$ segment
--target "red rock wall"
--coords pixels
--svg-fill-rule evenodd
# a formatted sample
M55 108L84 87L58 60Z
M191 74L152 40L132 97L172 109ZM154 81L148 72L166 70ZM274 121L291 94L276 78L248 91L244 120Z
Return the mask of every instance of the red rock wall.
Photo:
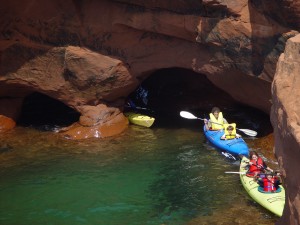
M14 0L3 3L0 12L1 18L0 27L1 31L0 48L1 52L0 73L0 86L2 90L1 96L8 99L17 97L21 99L32 92L37 91L63 102L83 114L78 124L85 126L104 124L121 113L124 99L139 83L153 72L160 69L176 67L188 69L207 76L214 84L230 94L235 100L260 109L268 113L271 106L271 84L275 71L277 59L284 48L286 40L296 34L286 27L292 23L279 21L273 11L264 4L260 5L255 1L181 1L148 1L132 0L110 1L62 1L19 1ZM10 110L10 115L17 115L19 108ZM279 13L281 18L285 18L285 10ZM94 111L85 109L94 106ZM2 111L3 115L9 116L6 112ZM98 114L85 114L93 112Z
M216 85L227 92L236 100L269 113L272 99L273 103L271 117L274 128L275 140L275 152L285 172L285 184L287 188L287 205L279 224L299 224L299 193L300 179L293 176L298 169L300 135L298 128L299 120L298 112L299 86L298 81L299 67L299 37L291 38L296 35L300 25L300 7L298 1L283 0L279 1L238 0L232 1L213 0L197 1L172 0L160 1L125 0L112 1L106 0L78 1L13 0L0 3L0 115L4 115L0 121L2 130L12 129L20 111L23 98L35 91L40 92L60 101L80 112L81 116L79 122L61 131L64 136L75 139L116 135L126 129L128 122L121 112L126 97L139 83L153 72L160 69L177 67L192 70L200 74L204 74ZM278 58L285 49L285 53L280 58L276 69ZM276 71L275 77L271 94L271 85ZM285 43L289 39L286 50Z
M300 79L299 75L300 71L300 35L298 35L288 40L284 54L281 55L277 66L276 74L274 78L272 89L273 103L271 115L272 124L274 128L275 140L275 153L278 159L280 165L283 169L284 173L284 183L287 190L285 208L283 216L277 224L285 224L296 225L300 224L300 194L299 190L300 184L299 170L300 150L300 119L299 115L300 109Z

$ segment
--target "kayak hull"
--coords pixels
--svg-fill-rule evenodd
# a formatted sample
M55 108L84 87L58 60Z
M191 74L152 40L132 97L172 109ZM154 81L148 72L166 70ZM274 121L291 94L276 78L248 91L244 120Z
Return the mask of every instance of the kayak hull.
M248 161L249 163L249 159L245 157L243 157L240 164L240 179L243 186L252 199L262 206L281 218L283 212L285 201L285 190L282 185L279 186L281 190L280 192L268 193L264 193L259 190L259 184L255 181L253 177L250 177L246 176L247 168L246 169L247 163Z
M123 114L129 119L130 123L141 126L146 127L151 127L153 124L156 118L145 115L144 115L137 113L131 112L127 112Z
M206 128L204 125L204 132L205 136L212 144L213 145L219 149L225 151L229 153L237 156L240 155L248 156L249 154L249 150L248 146L244 140L242 139L244 138L239 138L228 140L222 140L221 137L224 133L224 131L222 130L213 131L211 130L206 130Z

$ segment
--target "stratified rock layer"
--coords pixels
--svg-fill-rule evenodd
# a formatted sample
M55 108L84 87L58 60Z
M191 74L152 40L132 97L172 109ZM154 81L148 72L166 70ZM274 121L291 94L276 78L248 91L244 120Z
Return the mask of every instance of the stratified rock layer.
M278 224L286 224L295 225L300 224L300 194L299 189L300 183L300 179L298 175L300 154L300 119L299 115L300 109L300 94L299 90L300 84L300 60L299 56L300 48L300 35L298 35L288 40L284 54L281 55L278 62L276 74L273 83L272 91L273 97L273 103L271 117L272 124L274 128L275 140L275 153L282 168L283 168L284 182L285 186L288 190L286 198L286 203L283 217L279 220Z
M1 54L0 73L1 101L14 101L15 107L6 108L0 105L0 113L16 120L20 112L22 100L32 92L40 92L60 101L83 114L78 124L85 127L101 126L122 112L125 98L137 87L139 83L156 70L175 67L193 70L201 75L205 75L218 87L229 93L237 101L260 109L268 113L271 105L270 88L279 55L284 50L285 40L296 34L285 27L291 24L291 14L297 19L297 10L289 10L288 4L281 3L287 10L274 13L268 4L260 4L255 1L205 1L201 2L176 0L161 2L157 1L147 2L136 0L110 1L106 0L100 1L29 1L10 1L3 3L0 10L1 20L0 25L1 33L0 46ZM285 18L289 14L289 20L285 23L277 18ZM117 133L121 133L124 130L122 125ZM99 136L96 134L83 137Z
M59 131L64 137L74 139L116 135L126 129L128 122L122 113L125 99L144 79L156 71L165 68L183 68L204 75L218 87L228 93L237 101L255 107L269 114L272 100L273 104L271 117L274 128L275 142L275 152L284 171L285 183L287 190L287 205L279 224L300 224L299 213L300 200L298 191L300 180L292 175L298 170L299 146L299 80L299 36L294 37L300 28L300 6L298 1L283 0L279 1L237 0L230 1L220 0L189 1L177 0L172 1L112 0L73 1L69 0L38 1L30 0L22 1L13 0L0 3L0 116L0 133L13 128L21 112L23 99L34 92L39 92L60 101L79 112L81 116L78 122ZM275 77L271 97L271 85L276 71Z
M2 77L0 77L0 87L2 84L3 99L1 99L2 104L0 108L0 113L15 119L21 108L20 105L23 98L34 91L38 91L62 102L81 113L80 119L78 123L84 130L91 129L91 132L71 132L73 127L68 128L68 137L77 139L93 137L100 137L113 135L121 132L125 129L128 122L124 116L120 117L121 112L119 109L123 102L118 101L136 81L129 73L126 66L119 60L104 56L86 49L78 47L57 47L35 52L34 50L16 48L13 46L4 52L2 58L6 61L10 60L9 55L15 52L17 56L15 58L16 61L24 61L21 67L16 70L9 71ZM114 132L99 132L99 128L94 128L108 123ZM34 57L28 56L25 50L33 52L38 55ZM16 51L20 51L18 55ZM86 133L83 135L79 134Z

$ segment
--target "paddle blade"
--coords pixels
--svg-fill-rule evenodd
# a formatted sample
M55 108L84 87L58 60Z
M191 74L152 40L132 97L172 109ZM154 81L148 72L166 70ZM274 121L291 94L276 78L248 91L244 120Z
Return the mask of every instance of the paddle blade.
M181 111L180 114L181 117L188 119L199 119L192 114L192 113L185 111Z
M245 133L246 135L251 136L256 136L257 134L257 132L252 130L246 129L239 129L239 128L237 129Z

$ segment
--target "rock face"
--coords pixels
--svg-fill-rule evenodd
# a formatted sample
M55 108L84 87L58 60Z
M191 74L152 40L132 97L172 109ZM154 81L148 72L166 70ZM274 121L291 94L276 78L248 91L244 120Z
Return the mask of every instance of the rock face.
M300 121L299 115L300 107L300 94L299 90L300 84L300 79L299 75L300 71L300 61L299 57L300 47L300 35L298 35L288 40L285 51L280 57L278 62L276 74L274 78L272 89L273 103L271 114L271 120L274 128L275 140L275 153L282 168L283 168L284 182L288 192L286 197L286 201L284 213L278 224L288 224L293 225L300 224L300 207L299 209L300 199L299 186L300 180L299 176L295 176L295 171L299 171L300 145L300 129L299 125Z
M118 133L124 130L128 122L124 116L120 116L121 112L117 107L121 105L118 101L135 81L121 61L78 47L56 47L49 49L36 51L31 49L13 45L2 54L3 63L1 69L1 73L6 75L0 78L0 82L3 87L2 91L7 104L2 100L3 104L0 113L15 119L20 107L11 107L8 111L6 105L11 105L8 98L13 98L12 103L23 98L32 92L37 91L59 100L81 113L79 124L84 127L92 127L93 132L89 132L82 136L77 132L72 136L68 133L69 138L79 138L98 137L103 133L93 127L105 124L111 120L115 119L119 122L110 124L119 127L119 132L110 132L114 134ZM12 60L11 55L17 55L13 58L18 62L23 61L24 63L15 70L9 71L4 71L9 68L4 65ZM33 57L27 54L28 51L37 54ZM107 101L115 101L111 103L107 103ZM118 129L112 127L113 131Z
M112 136L122 132L127 126L128 122L122 113L125 99L144 79L156 71L165 68L183 68L204 75L218 87L228 93L237 101L270 113L272 97L273 104L271 116L275 134L275 152L286 174L291 174L298 169L297 159L300 140L298 111L299 87L299 36L296 36L300 27L300 4L296 1L282 0L278 1L238 0L227 1L219 0L188 1L184 0L161 1L123 0L60 1L32 0L20 1L12 0L1 3L0 16L0 133L13 128L21 112L23 99L35 91L54 98L81 113L79 121L59 132L67 138L75 139ZM286 208L279 224L300 224L299 209L300 199L298 190L300 179L286 175L285 179L288 190ZM271 95L271 84L274 78L274 82Z
M34 91L42 93L60 101L80 112L82 115L77 125L85 127L101 126L115 118L121 113L125 98L144 79L156 70L176 67L193 70L203 77L203 74L217 86L227 92L237 101L260 109L269 113L271 96L270 91L278 57L283 52L286 40L297 33L289 28L298 25L298 8L287 1L282 1L276 5L245 0L239 1L166 1L162 2L156 1L147 2L138 0L103 1L90 1L86 2L74 1L28 1L6 1L0 11L2 19L0 24L1 32L0 48L1 52L0 74L1 102L11 101L9 110L4 103L0 105L0 113L16 120L20 112L22 99ZM123 124L119 130L120 133L127 126L123 117ZM278 8L286 9L278 12Z
M15 127L15 121L10 118L6 117L7 116L0 115L0 132L4 132L11 129Z
M278 15L277 9L266 4L261 4L257 1L250 2L245 0L239 1L166 1L162 2L156 1L147 2L137 0L103 1L31 1L8 1L2 4L0 11L1 19L0 27L1 31L0 47L1 51L0 74L0 114L16 120L20 114L22 99L34 91L45 94L64 103L82 114L76 126L87 128L94 130L94 126L104 126L108 121L121 126L113 128L113 134L122 132L127 122L125 118L120 118L124 100L138 85L145 78L158 69L176 67L193 70L201 76L205 75L218 87L229 93L235 100L260 109L268 113L271 106L270 88L279 55L283 50L286 40L296 34L286 27L293 24L298 15L296 10L291 11L289 7ZM74 135L70 130L67 136L71 138L104 137L103 132L93 132L89 135ZM5 102L11 102L9 109ZM281 6L289 6L283 1ZM283 21L287 14L289 19ZM76 129L72 125L69 129ZM114 123L114 119L120 122Z

